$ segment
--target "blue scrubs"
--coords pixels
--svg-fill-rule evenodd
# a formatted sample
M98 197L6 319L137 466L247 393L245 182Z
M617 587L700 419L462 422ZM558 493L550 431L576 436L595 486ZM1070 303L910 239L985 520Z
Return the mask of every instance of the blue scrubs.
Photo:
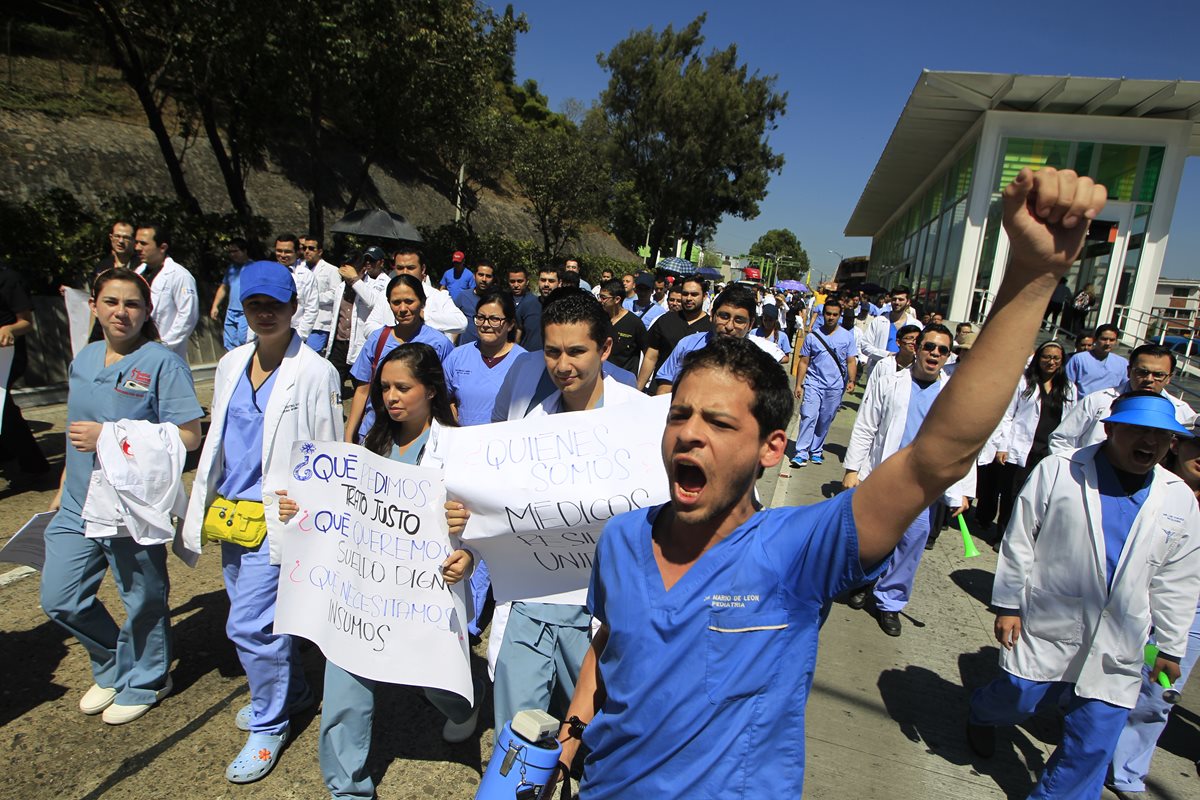
M240 294L240 274L242 266L231 264L226 269L223 281L227 294L227 306L223 329L223 345L227 351L234 349L246 342L248 328L243 309Z
M541 311L542 307L540 297L528 293L514 298L516 305L516 315L518 327L522 332L521 345L529 352L539 351L543 349L541 322Z
M1112 761L1112 782L1117 789L1127 792L1141 792L1146 790L1145 782L1157 742L1167 724L1173 706L1162 699L1163 688L1150 680L1150 670L1143 666L1143 678L1137 703L1131 712L1114 751ZM1200 605L1189 633L1187 650L1180 664L1181 676L1173 685L1176 689L1182 689L1200 656Z
M514 344L508 354L498 363L491 367L485 364L477 342L458 346L442 363L449 394L458 408L458 419L461 426L490 424L496 396L505 377L519 356L526 351L519 345Z
M1098 359L1089 352L1081 352L1070 358L1066 365L1065 372L1066 378L1076 384L1080 399L1093 392L1122 385L1128 378L1128 360L1111 352L1102 360Z
M873 594L876 606L880 611L899 612L907 605L936 511L937 503L918 515L902 536L886 568L874 587ZM907 447L913 441L940 391L942 383L935 381L926 386L912 379L905 427L899 448Z
M474 290L460 292L455 298L455 304L463 313L466 319L466 326L458 339L459 346L478 341L477 329L474 320L480 298Z
M785 355L791 355L793 348L790 339L783 330L778 330L773 333L768 335L762 327L757 327L751 333L753 335L771 342L781 349Z
M360 798L367 800L375 797L375 785L367 765L372 736L377 681L350 673L326 659L326 664L318 750L321 770L327 787L334 798ZM444 690L423 688L424 695L441 713L454 722L464 722L474 709L464 698ZM390 457L401 463L417 465L430 435L428 429L401 454L395 446Z
M833 420L840 406L848 375L844 378L839 364L848 364L848 360L856 354L855 338L852 332L835 325L833 333L825 334L823 330L814 329L804 340L799 355L809 359L800 410L800 418L795 451L799 458L823 457L823 447ZM821 342L826 341L837 356L837 362Z
M67 441L62 505L45 532L46 561L42 571L41 604L47 615L73 635L88 652L96 685L117 690L116 703L123 705L152 704L166 682L172 657L168 597L169 586L165 545L140 546L129 537L86 539L81 514L95 462L95 453L80 453ZM104 365L106 346L103 341L87 344L70 365L67 423L79 421L107 422L128 419L182 425L204 416L193 387L191 371L179 357L157 342L148 342L110 366ZM96 595L106 568L112 569L127 616L120 628Z
M443 274L438 285L447 290L452 299L456 298L461 292L466 291L473 290L476 285L475 277L472 271L464 267L461 273L456 277L453 268L447 269Z
M386 327L370 333L350 370L351 376L361 383L368 383L372 379L376 363L375 356L380 336L386 335L387 339L379 356L380 361L392 350L404 343L397 340L392 333L392 327ZM454 349L454 346L446 336L428 325L422 324L418 331L407 341L425 343L434 348L440 361L444 362ZM358 431L359 442L366 436L375 420L375 412L368 399Z
M589 597L590 609L611 631L599 663L607 694L605 702L585 731L584 742L589 749L580 795L593 800L616 798L801 797L803 784L805 743L804 716L816 661L820 617L834 595L871 579L860 567L850 491L816 505L762 510L706 552L668 592L664 588L653 552L652 527L663 506L622 514L609 522L598 543Z
M656 380L674 384L682 367L683 358L690 352L706 347L718 334L714 331L693 333L680 340L666 360L659 368L656 373Z
M309 692L300 661L299 640L289 635L275 635L273 630L280 566L270 564L269 543L265 540L253 549L229 542L221 542L223 578L231 604L225 632L235 648L246 675L251 695L251 733L278 735L287 730L290 719L289 708L306 705L302 698ZM276 370L256 390L251 386L248 368L235 386L226 410L222 470L217 492L226 499L262 502L263 415L274 387Z

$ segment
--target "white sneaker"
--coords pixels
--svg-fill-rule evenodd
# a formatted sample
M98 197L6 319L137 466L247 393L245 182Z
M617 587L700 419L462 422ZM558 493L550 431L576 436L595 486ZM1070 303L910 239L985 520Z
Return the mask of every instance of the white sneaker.
M154 702L145 704L124 705L113 703L104 710L102 718L105 723L112 725L119 725L134 721L144 715L155 705L171 693L173 686L172 679L168 676L167 682L163 688L157 691Z
M117 694L116 688L104 688L94 683L79 701L79 708L85 715L97 715L112 705Z
M443 740L449 743L460 743L465 741L473 735L477 727L480 711L482 703L477 703L469 718L462 722L456 723L448 719L444 725L442 734Z

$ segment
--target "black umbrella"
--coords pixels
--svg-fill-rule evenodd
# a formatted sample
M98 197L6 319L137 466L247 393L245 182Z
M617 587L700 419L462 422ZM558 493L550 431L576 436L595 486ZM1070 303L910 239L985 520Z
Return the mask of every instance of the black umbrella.
M386 239L421 242L422 238L417 229L402 216L379 209L362 209L351 212L331 226L331 232Z

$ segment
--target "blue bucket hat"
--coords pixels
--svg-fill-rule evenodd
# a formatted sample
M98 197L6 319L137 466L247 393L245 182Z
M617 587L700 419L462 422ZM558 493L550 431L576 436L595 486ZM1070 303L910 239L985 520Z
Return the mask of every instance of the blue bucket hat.
M1167 398L1160 395L1139 395L1117 399L1112 405L1110 415L1099 422L1105 423L1126 424L1171 431L1182 438L1193 438L1195 434L1192 430L1180 424L1176 419L1174 406Z
M255 261L245 266L240 273L240 299L243 303L252 295L265 295L284 303L290 302L296 294L296 285L291 272L283 265L275 261Z

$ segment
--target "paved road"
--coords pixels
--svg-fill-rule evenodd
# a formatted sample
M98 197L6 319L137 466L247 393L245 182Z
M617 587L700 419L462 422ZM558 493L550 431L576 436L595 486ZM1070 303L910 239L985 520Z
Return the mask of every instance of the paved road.
M175 694L137 723L115 729L77 712L76 701L89 684L83 650L44 618L37 605L37 576L16 578L7 565L0 565L0 768L0 798L157 798L166 792L189 798L325 798L316 758L317 720L311 713L297 720L295 738L274 773L258 784L236 788L223 780L223 768L241 746L243 736L233 728L233 714L247 699L244 678L222 630L226 607L217 559L208 554L194 571L172 564L172 600L176 639ZM986 608L995 558L985 544L979 557L966 561L958 534L947 530L925 558L900 639L885 637L869 614L836 604L824 629L808 714L806 797L830 799L1023 798L1059 737L1059 722L1051 716L1000 736L997 756L988 763L973 758L961 738L967 692L997 673L997 653ZM372 762L382 798L470 798L491 752L492 730L456 747L440 742L437 714L411 691L390 690L379 705ZM1200 758L1200 691L1186 697L1158 749L1147 799L1174 800L1197 797L1200 784L1190 759ZM850 407L836 421L825 466L772 470L760 481L759 494L773 505L817 502L841 479L840 456L854 418ZM0 543L50 499L50 490L18 491L0 481ZM64 407L50 406L28 411L48 452L61 456ZM311 647L305 654L306 674L319 684L323 657ZM110 583L101 592L110 609L120 608ZM200 384L203 401L212 387Z

